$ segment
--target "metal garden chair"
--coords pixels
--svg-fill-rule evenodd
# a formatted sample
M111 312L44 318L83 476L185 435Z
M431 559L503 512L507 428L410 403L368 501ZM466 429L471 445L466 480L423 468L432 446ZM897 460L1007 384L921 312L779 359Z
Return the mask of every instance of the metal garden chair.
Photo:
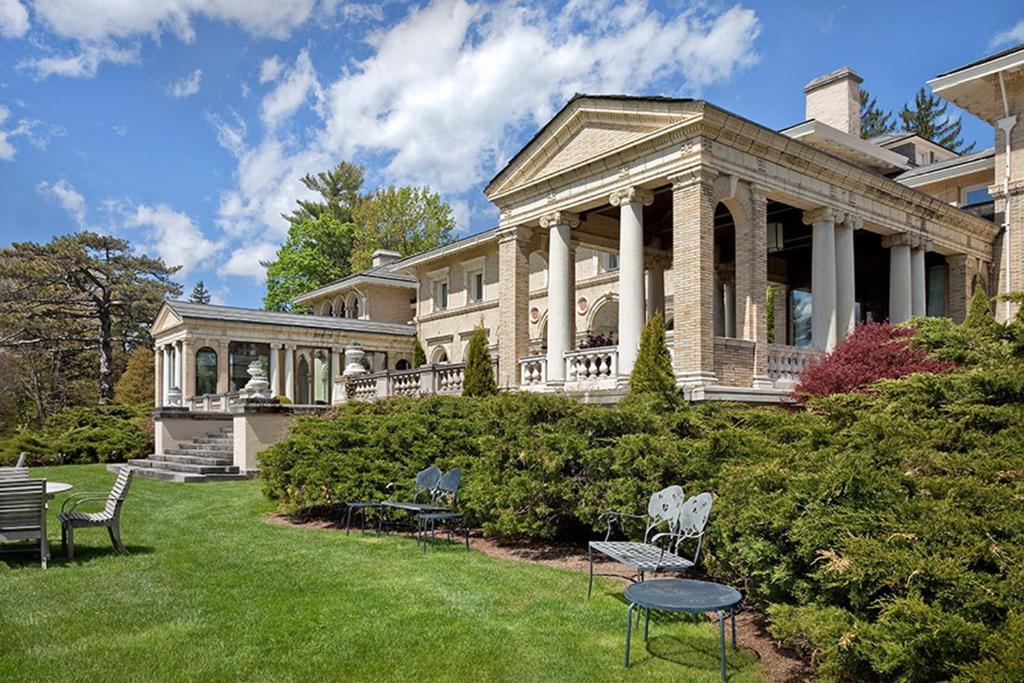
M415 495L411 504L415 504L423 492L432 498L443 471L435 466L431 466L417 473L415 481ZM351 521L353 512L362 513L362 529L365 530L365 511L371 509L381 510L388 501L377 501L375 502L355 502L347 504L346 534L350 533ZM383 518L382 511L378 521L378 532L380 531ZM387 484L388 489L394 488L394 482Z
M75 528L106 527L112 543L116 551L121 554L127 553L120 534L120 519L122 507L135 471L130 467L124 466L120 468L114 485L109 493L97 492L82 492L73 494L65 500L57 517L62 526L62 545L66 547L68 561L74 559L74 532ZM103 510L99 512L80 512L76 509L85 502L106 501Z
M693 567L698 560L705 528L713 500L710 494L705 492L686 500L682 487L672 486L654 494L649 501L647 515L633 515L616 512L603 513L601 517L605 519L609 527L604 541L590 542L588 552L590 569L588 597L592 594L593 578L593 553L596 551L632 568L635 574L628 579L643 581L647 572L683 572ZM619 541L609 541L613 523L624 518L647 519L643 542ZM688 539L696 539L696 549L692 559L679 555L679 546Z
M17 541L37 541L42 569L46 569L48 560L50 556L46 530L46 479L29 479L25 477L0 478L0 542Z
M27 461L28 453L24 452L20 452L15 468L22 468L27 467Z
M14 479L28 479L28 468L24 467L0 467L0 481Z
M436 528L439 523L445 525L450 541L456 523L460 523L462 527L467 553L469 549L468 528L458 507L458 493L461 483L462 474L460 468L454 468L443 475L438 483L432 506L417 514L418 528L416 533L422 549L425 553L428 536L433 541L436 536Z
M408 502L387 500L379 502L381 513L378 519L378 532L382 531L385 521L385 510L398 510L414 514L422 512L433 506L437 492L437 488L442 476L442 470L436 466L431 466L417 473L414 484L414 492L413 499ZM394 485L389 483L389 487Z

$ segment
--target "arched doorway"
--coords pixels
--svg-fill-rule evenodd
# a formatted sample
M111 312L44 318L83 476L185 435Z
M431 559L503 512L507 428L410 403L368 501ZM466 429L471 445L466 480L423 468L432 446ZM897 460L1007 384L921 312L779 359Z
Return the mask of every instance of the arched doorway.
M319 404L325 404L329 402L330 393L329 380L330 380L329 361L327 354L323 350L315 352L313 366L313 402Z
M735 292L736 272L736 224L732 213L724 203L720 203L716 206L714 222L715 295L713 312L714 318L714 335L721 337L736 337L736 299Z
M305 405L311 403L310 388L311 381L310 372L310 367L305 355L300 355L296 370L296 403Z
M587 343L590 348L616 345L617 341L618 317L619 307L617 299L606 296L598 301L595 305L590 320Z
M217 361L217 354L215 350L209 347L204 347L197 350L195 361L195 395L215 394L217 391L217 376L218 372Z
M407 370L411 369L411 364L409 360L405 359L399 359L396 364L395 369L398 370Z

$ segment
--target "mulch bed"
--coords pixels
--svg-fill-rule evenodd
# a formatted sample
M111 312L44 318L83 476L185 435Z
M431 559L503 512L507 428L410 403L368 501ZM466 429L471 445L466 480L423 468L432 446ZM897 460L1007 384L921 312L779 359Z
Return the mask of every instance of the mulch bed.
M743 606L736 618L737 638L739 645L756 653L766 677L776 683L792 683L816 678L812 665L796 651L775 641L767 632L767 620L762 612L751 606ZM504 560L526 562L587 573L589 565L585 549L569 543L534 541L511 543L501 543L472 533L471 547L490 556ZM344 522L319 519L297 520L276 512L264 518L271 523L312 529L345 531ZM629 568L601 557L595 557L595 574L619 576L626 579L632 574ZM584 582L581 589L584 596L586 587ZM694 578L705 578L694 573ZM352 531L358 533L358 526Z

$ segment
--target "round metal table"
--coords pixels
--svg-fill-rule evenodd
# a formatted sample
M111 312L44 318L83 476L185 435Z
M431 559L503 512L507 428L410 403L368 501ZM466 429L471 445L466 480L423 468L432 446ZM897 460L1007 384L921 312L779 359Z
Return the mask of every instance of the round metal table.
M46 497L52 499L58 494L63 493L72 489L74 485L66 483L47 480L46 483Z
M687 579L658 579L633 583L625 589L625 598L628 603L625 656L625 668L629 667L630 642L634 609L645 609L644 639L647 640L651 609L670 612L701 613L716 612L719 620L721 673L723 682L727 680L725 642L725 611L730 612L733 650L736 648L735 611L743 598L735 588L711 582Z

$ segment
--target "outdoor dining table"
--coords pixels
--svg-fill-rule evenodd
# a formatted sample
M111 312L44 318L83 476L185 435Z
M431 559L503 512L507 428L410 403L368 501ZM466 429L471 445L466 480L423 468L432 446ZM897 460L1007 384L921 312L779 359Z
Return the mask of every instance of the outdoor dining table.
M719 622L721 675L723 683L727 680L724 624L726 611L730 613L732 629L732 646L736 650L735 610L743 598L735 588L712 582L688 579L656 579L632 584L625 589L625 598L628 604L625 655L625 668L629 667L630 640L634 609L645 609L644 639L647 640L651 609L673 612L698 613L717 612Z
M52 499L57 495L68 491L74 488L72 484L47 480L46 483L46 495L48 499Z

